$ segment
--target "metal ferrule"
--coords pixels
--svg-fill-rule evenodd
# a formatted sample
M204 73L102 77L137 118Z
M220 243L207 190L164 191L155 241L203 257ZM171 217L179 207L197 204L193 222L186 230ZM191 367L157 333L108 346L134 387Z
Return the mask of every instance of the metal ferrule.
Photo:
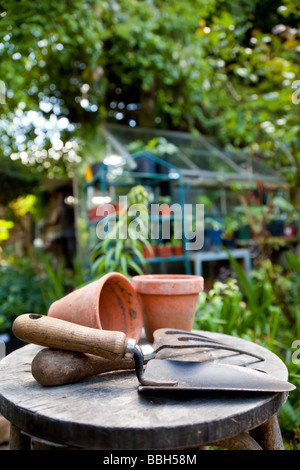
M128 338L126 344L124 355L124 359L132 359L133 357L136 345L136 340L133 338Z

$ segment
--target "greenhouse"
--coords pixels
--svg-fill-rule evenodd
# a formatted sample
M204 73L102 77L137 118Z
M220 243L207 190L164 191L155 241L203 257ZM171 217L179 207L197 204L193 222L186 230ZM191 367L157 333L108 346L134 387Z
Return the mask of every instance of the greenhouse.
M119 177L122 178L126 175L126 171L136 171L136 160L130 156L138 151L151 153L162 160L171 164L173 168L170 168L170 179L176 180L176 175L180 175L180 180L185 188L185 202L194 204L202 202L214 207L214 212L224 217L236 206L237 202L236 192L240 190L244 191L255 190L259 187L263 187L263 191L271 196L278 195L288 197L287 192L289 185L287 181L271 167L266 166L266 163L241 151L229 151L221 147L217 140L198 134L196 135L182 132L161 130L138 127L133 128L128 126L108 124L100 128L106 140L106 162L111 154L124 158L111 160L115 167L119 167Z
M154 249L159 251L162 242L165 250L163 255L156 255L146 260L153 270L172 269L169 264L173 261L184 261L184 272L202 274L202 262L207 270L213 264L222 267L229 259L223 247L229 248L232 256L243 261L246 271L250 272L258 237L263 236L264 231L268 230L268 240L271 246L276 245L279 239L282 243L292 243L296 241L293 214L289 213L290 207L284 197L289 185L273 170L265 166L258 160L248 158L243 153L225 151L215 140L199 135L117 125L105 125L101 129L105 139L105 154L102 161L96 162L87 167L84 198L85 204L83 210L91 238L95 242L95 227L101 219L95 214L101 205L111 203L117 208L119 196L126 196L130 188L140 185L147 191L147 206L156 203L179 204L182 208L184 221L178 222L173 214L172 219L172 230L176 230L176 223L183 223L182 252L181 257L166 254L167 246L175 243L174 236L170 235L167 240L154 243ZM206 272L207 285L219 276L215 273ZM203 218L196 216L195 207L203 206ZM182 269L176 263L176 269Z
M195 135L182 132L124 126L111 124L103 127L102 131L107 139L108 147L111 146L111 150L127 159L128 164L132 163L128 149L133 140L137 142L146 149L150 141L154 139L165 139L171 146L166 146L166 154L170 162L181 171L184 183L191 187L195 186L202 187L220 187L229 186L233 183L254 184L256 180L262 180L267 187L276 188L287 187L286 181L270 167L251 156L244 154L240 151L230 152L221 147L216 140L199 134Z

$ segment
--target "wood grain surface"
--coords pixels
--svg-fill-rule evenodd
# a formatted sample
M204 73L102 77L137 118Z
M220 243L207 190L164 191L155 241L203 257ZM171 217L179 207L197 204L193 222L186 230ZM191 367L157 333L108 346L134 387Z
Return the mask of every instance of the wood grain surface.
M26 433L49 441L87 449L173 449L192 448L220 441L257 427L276 414L286 401L287 393L235 393L163 392L138 393L139 382L134 371L114 371L90 377L79 383L46 388L37 383L31 372L31 364L33 359L42 348L34 345L27 345L4 358L0 363L0 412L11 422ZM287 369L279 358L258 345L236 338L210 333L211 337L255 351L264 356L265 360L261 365L267 372L282 380L287 380ZM237 360L235 354L228 354L221 359L233 363Z

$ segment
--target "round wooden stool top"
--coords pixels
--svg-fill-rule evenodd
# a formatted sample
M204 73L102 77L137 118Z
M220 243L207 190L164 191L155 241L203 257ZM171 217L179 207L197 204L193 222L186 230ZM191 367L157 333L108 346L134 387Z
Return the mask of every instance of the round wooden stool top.
M44 387L35 381L31 373L31 361L42 347L32 345L26 345L5 357L0 363L0 412L17 428L31 436L58 444L86 449L176 449L191 448L215 443L260 426L276 414L286 401L287 393L236 393L182 391L166 392L161 391L144 393L138 391L139 383L134 371L116 371L91 377L78 383L52 387ZM259 368L281 380L287 380L287 369L283 362L275 355L261 346L231 336L198 331L201 333L228 344L262 356L265 360L259 364ZM241 357L227 352L224 362L235 364Z

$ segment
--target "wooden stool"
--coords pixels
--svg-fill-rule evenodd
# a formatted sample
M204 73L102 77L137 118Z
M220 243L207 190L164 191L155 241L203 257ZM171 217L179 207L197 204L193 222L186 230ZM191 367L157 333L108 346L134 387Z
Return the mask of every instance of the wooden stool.
M0 363L0 413L11 422L10 449L50 448L104 449L141 449L145 450L158 449L197 449L209 446L241 450L248 449L257 450L284 449L277 418L277 414L287 399L287 393L213 393L188 391L156 392L138 393L139 382L133 371L116 371L91 377L79 383L54 387L44 387L37 383L31 373L31 361L42 347L32 345L26 345L4 358ZM265 360L259 365L261 369L282 380L287 380L287 368L277 356L260 346L235 337L213 333L199 332L218 340L262 356ZM226 360L231 363L235 363L237 355L229 354Z

